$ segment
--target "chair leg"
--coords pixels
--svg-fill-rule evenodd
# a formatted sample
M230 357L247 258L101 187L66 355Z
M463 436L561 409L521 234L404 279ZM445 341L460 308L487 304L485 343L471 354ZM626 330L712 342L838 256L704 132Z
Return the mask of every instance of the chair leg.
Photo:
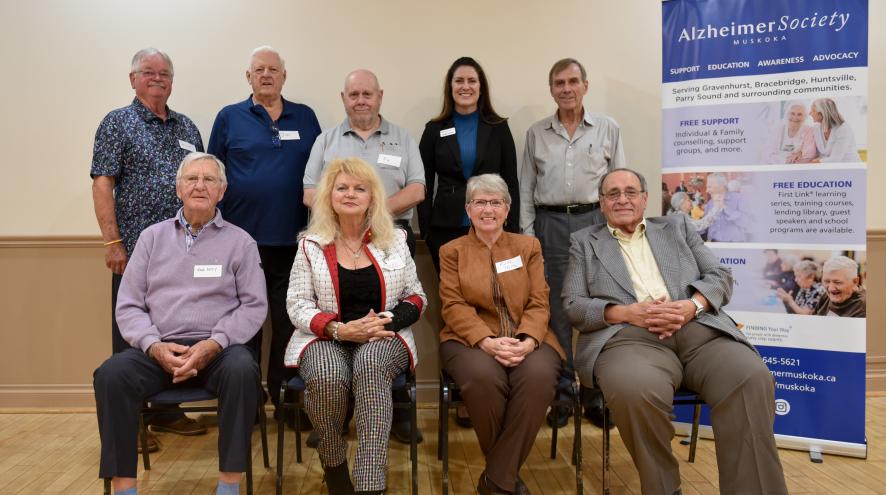
M602 486L603 495L609 495L610 455L610 432L609 428L610 420L610 413L604 399L603 404L603 450L602 455L603 459Z
M270 469L269 456L269 452L267 434L267 417L263 401L260 400L258 411L261 439L264 468L266 469Z
M552 411L554 414L554 419L552 427L552 436L550 454L550 459L556 459L556 455L558 436L559 423L560 409L558 406L558 401L555 397L555 399L552 403Z
M442 491L443 495L448 495L449 482L448 461L448 413L451 402L451 392L446 382L441 385L441 403L440 407L441 415L441 419L439 424L440 432L440 441L439 446L442 463Z
M442 375L440 378L440 382L438 398L438 433L437 456L437 460L442 460L442 453L443 433L442 426L448 417L448 401L444 401L444 391L446 387L443 380Z
M285 383L281 386L279 406L281 408L277 420L277 445L276 468L276 495L282 495L283 479L283 466L284 458L283 453L284 449L285 421L285 416L283 406L286 387Z
M410 452L412 476L412 495L418 495L418 476L417 441L417 401L416 384L411 380L409 390L411 420L410 429Z
M104 495L111 495L111 478L104 478L103 481L103 491Z
M301 412L304 408L303 399L303 393L296 392L297 397L296 401L295 414L294 412L295 421L296 457L297 463L302 463L301 427L300 420Z
M581 412L580 389L578 383L573 383L573 408L574 436L572 457L572 461L575 466L576 486L576 495L583 495L582 460L581 425Z
M690 440L688 463L693 463L695 459L701 413L701 404L695 404L694 409Z
M139 414L139 432L141 440L142 449L142 454L143 464L146 471L151 469L148 449L147 434L147 426L144 421L144 413Z

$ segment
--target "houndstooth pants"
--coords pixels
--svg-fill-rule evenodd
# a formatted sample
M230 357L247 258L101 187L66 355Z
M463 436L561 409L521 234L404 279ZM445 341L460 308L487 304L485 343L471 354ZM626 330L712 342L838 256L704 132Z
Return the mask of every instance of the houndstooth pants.
M386 486L387 454L392 413L391 382L410 365L408 351L400 339L391 339L351 346L328 340L316 341L305 348L300 367L300 375L306 384L305 408L319 436L318 451L323 467L339 466L347 460L347 441L341 436L349 398L352 389L355 399L355 413L358 444L352 477L355 491L383 490Z

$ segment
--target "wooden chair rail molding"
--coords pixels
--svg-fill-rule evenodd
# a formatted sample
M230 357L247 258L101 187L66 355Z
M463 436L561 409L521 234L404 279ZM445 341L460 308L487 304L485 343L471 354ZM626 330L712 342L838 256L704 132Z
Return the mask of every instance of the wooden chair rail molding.
M102 247L102 237L93 235L89 236L76 235L66 236L0 236L0 248L40 248L81 247Z

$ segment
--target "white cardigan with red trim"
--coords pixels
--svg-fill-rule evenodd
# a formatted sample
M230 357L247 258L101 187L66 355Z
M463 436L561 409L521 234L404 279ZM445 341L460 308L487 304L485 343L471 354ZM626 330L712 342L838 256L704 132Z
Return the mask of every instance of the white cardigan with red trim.
M339 300L340 295L334 244L321 245L317 237L308 234L299 240L299 246L291 272L287 296L287 312L295 327L284 356L284 364L289 367L298 367L303 353L307 346L320 339L326 339L323 328L332 320L340 321ZM407 300L416 305L421 313L427 305L427 299L417 275L415 265L405 240L405 234L397 229L395 242L387 251L383 251L370 242L365 247L365 251L378 271L385 310L390 310L402 301ZM418 364L415 340L410 327L399 330L396 338L402 340L409 352L412 369Z

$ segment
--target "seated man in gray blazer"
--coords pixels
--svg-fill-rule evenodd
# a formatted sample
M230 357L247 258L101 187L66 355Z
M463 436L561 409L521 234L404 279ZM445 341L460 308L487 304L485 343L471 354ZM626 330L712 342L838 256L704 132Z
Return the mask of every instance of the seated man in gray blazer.
M571 323L579 332L574 363L584 384L596 383L601 388L627 448L639 472L643 494L681 494L678 461L670 450L674 431L671 421L673 393L681 385L698 392L711 408L711 420L715 436L721 493L788 493L773 436L774 408L774 381L757 352L721 307L729 302L733 281L730 272L707 247L684 215L643 219L648 197L643 175L629 169L616 169L604 175L599 187L602 212L608 223L585 228L571 235L570 263L563 291L564 308Z

